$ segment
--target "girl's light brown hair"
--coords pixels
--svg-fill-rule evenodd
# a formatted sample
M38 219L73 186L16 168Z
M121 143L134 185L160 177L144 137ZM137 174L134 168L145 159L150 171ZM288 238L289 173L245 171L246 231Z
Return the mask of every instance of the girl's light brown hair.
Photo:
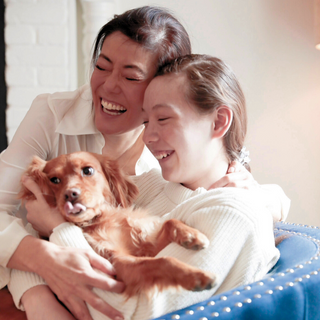
M193 54L180 57L165 66L159 71L157 75L163 75L173 73L178 74L182 73L185 74L189 87L185 89L186 98L191 104L195 106L197 111L202 114L207 114L212 112L217 108L221 106L226 106L232 110L233 114L233 119L230 127L224 138L224 143L227 157L229 161L239 160L240 151L243 147L247 129L247 116L245 98L240 85L232 69L224 62L217 58L206 55ZM246 163L246 168L250 171L250 167Z

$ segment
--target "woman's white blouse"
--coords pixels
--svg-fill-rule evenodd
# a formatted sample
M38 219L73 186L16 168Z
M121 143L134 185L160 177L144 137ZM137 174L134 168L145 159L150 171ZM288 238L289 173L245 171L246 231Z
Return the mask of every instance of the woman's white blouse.
M34 100L30 109L18 129L7 149L1 153L0 158L0 273L0 289L8 283L9 277L9 270L5 267L22 239L29 234L24 228L26 212L20 205L17 195L20 189L20 177L31 161L33 156L36 155L47 161L63 154L79 151L86 151L101 154L105 143L102 135L97 129L94 122L94 111L90 86L85 85L74 91L40 95ZM155 167L159 168L159 164L146 147L136 165L136 175L146 172Z

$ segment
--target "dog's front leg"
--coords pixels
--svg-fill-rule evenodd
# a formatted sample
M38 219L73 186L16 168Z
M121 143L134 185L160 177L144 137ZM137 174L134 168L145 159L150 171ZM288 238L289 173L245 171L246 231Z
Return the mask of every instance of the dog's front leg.
M209 244L209 240L204 234L197 230L187 225L181 221L176 219L172 219L165 221L157 236L155 248L155 256L170 243L174 242L186 248L186 249L199 250L206 248Z
M195 291L199 291L211 289L215 284L215 276L210 273L201 270L186 264L173 257L167 257L155 258L145 257L123 256L115 254L112 259L117 275L117 279L124 282L126 286L124 293L126 296L130 297L140 293L149 293L156 287L160 290L170 287L181 287L188 290Z

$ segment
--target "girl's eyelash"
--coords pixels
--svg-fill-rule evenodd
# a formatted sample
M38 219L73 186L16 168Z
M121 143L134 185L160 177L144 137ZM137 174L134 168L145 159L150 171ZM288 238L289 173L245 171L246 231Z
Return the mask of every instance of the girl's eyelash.
M99 70L104 71L104 69L97 65L96 64L96 68Z
M165 118L159 118L158 121L164 121L170 118L167 118L169 117Z
M126 78L127 80L132 81L139 81L139 79L131 78Z

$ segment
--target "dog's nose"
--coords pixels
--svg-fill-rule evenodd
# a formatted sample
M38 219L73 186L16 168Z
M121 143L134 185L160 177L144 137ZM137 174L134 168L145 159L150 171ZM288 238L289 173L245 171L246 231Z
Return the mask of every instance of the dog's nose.
M81 193L80 189L74 188L67 190L65 194L65 200L68 201L73 201L77 199L80 195Z

